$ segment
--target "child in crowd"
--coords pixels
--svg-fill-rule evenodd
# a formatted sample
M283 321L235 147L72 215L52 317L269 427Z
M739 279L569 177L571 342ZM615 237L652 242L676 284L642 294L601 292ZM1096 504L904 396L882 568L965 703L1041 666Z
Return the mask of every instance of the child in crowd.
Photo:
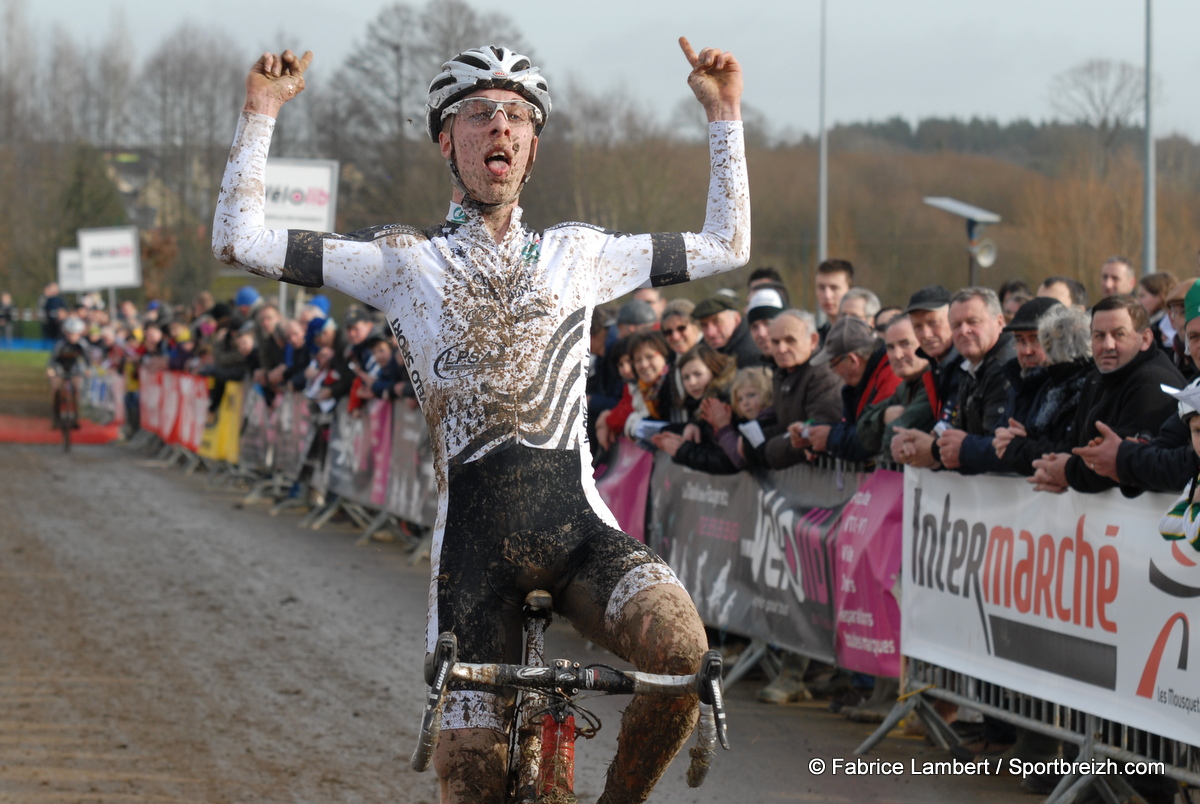
M669 454L675 462L690 468L715 474L732 474L738 470L717 441L716 430L711 421L714 417L728 426L731 414L728 402L729 391L736 369L736 363L732 358L717 352L702 341L679 357L679 372L686 394L685 407L689 412L689 422L685 427L671 426L651 439L656 446Z
M773 400L772 376L766 367L749 367L737 371L730 389L731 406L723 406L715 401L702 403L701 414L714 429L717 442L736 469L740 470L746 467L744 452L739 443L743 436L751 441L751 446L756 446L764 441L762 428L775 423Z

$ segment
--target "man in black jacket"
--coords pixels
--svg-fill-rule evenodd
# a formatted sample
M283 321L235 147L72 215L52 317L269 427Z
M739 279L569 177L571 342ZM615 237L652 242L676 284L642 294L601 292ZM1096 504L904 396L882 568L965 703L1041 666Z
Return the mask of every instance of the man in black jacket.
M1110 296L1097 303L1092 309L1092 345L1096 371L1084 387L1075 425L1076 446L1083 447L1102 436L1099 426L1104 423L1118 436L1147 442L1156 436L1163 422L1176 411L1176 400L1159 389L1162 383L1178 388L1183 385L1182 377L1166 355L1155 346L1147 315L1133 296ZM1059 493L1069 487L1081 492L1096 493L1116 486L1118 482L1095 471L1084 457L1067 453L1054 453L1034 462L1035 473L1031 481L1037 489Z
M1010 387L1004 366L1015 357L1012 334L1005 331L1003 312L998 296L990 288L972 287L958 291L952 299L949 316L954 346L963 359L961 366L963 372L954 401L954 409L946 427L942 428L933 450L934 456L946 468L972 474L1003 469L992 445L994 430L1006 422Z
M1124 439L1104 423L1098 423L1099 436L1083 447L1078 447L1072 451L1099 474L1120 483L1123 494L1133 496L1143 491L1179 493L1200 471L1200 460L1192 446L1188 427L1173 410L1163 423L1156 437L1147 443ZM1184 317L1186 322L1181 334L1193 361L1200 365L1200 350L1200 283L1193 283L1186 292Z
M694 308L692 316L697 322L703 334L703 340L713 349L723 354L734 357L740 369L761 364L762 354L752 337L747 324L733 302L724 296L715 296L702 301Z
M1039 341L1045 366L1041 369L1021 368L1019 377L1009 376L1018 392L1013 398L1008 425L996 430L993 445L1007 470L1028 477L1034 474L1033 462L1046 454L1069 450L1076 442L1072 430L1084 385L1096 369L1091 354L1091 319L1085 312L1064 306L1055 299L1040 297L1032 302L1049 303L1049 307L1038 315L1034 333ZM1025 305L1010 326L1016 326L1029 318ZM1016 338L1028 340L1028 332L1017 331ZM1032 357L1026 357L1025 363L1032 363ZM1023 347L1018 346L1019 357Z

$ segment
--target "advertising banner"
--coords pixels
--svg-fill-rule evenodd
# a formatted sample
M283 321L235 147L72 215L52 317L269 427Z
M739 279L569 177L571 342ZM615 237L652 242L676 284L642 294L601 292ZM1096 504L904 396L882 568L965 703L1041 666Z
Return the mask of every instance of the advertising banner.
M335 160L269 158L267 162L265 176L266 182L265 205L266 227L270 229L297 229L329 232L335 230L339 163Z
M596 483L599 494L615 517L623 531L638 541L645 542L645 521L647 502L654 460L653 453L640 447L622 435L609 454L609 461L605 466L597 468Z
M338 406L331 429L328 455L329 473L328 490L348 500L368 504L372 485L371 470L371 450L368 441L368 425L365 416L350 413L344 399Z
M1038 493L1020 479L997 477L970 478L909 468L905 473L902 619L903 653L1022 692L1194 745L1200 744L1200 644L1189 636L1192 621L1200 622L1200 562L1158 534L1156 524L1175 499L1170 495L1145 494L1131 501L1115 490L1095 495Z
M160 434L159 422L160 418L161 390L160 380L162 372L139 369L139 395L140 427L156 435Z
M406 400L393 403L391 466L387 510L402 520L430 528L436 523L437 509L437 497L431 445L420 409L409 405Z
M243 418L239 450L239 461L242 466L270 471L270 455L268 434L271 427L270 410L260 387L255 383L247 383L243 392L244 398Z
M108 227L77 230L78 247L81 255L82 277L82 290L95 290L107 288L141 287L140 242L137 227Z
M691 595L704 621L711 626L762 639L822 661L834 662L834 542L841 509L855 492L855 477L805 465L756 477L745 471L734 475L710 475L681 467L661 452L655 459L649 542L670 563Z
M158 428L158 434L164 444L172 445L178 443L178 435L177 431L180 405L179 381L180 373L171 371L159 372L158 380L160 391L160 410Z
M392 427L391 422L394 403L376 399L369 402L367 407L368 427L368 442L370 451L372 479L368 502L373 506L384 508L386 504L390 484Z
M835 608L837 612L837 665L843 668L876 676L898 677L900 673L900 613L899 608L902 547L902 508L904 485L902 473L882 469L859 477L857 491L843 509L836 539L835 588Z
M57 253L57 282L61 292L81 292L90 290L84 283L81 251L77 248L58 248Z

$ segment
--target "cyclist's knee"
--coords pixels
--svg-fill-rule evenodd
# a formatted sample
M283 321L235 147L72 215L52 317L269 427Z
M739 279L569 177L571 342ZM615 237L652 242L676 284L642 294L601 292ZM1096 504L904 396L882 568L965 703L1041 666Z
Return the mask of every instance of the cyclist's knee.
M707 640L702 623L690 598L685 590L675 584L658 584L639 591L625 604L617 628L617 638L628 659L643 672L674 674L694 673L698 670L701 658L707 647Z
M463 804L475 802L502 804L507 776L507 740L505 736L490 729L448 729L440 732L433 760L435 770L441 782L442 804Z

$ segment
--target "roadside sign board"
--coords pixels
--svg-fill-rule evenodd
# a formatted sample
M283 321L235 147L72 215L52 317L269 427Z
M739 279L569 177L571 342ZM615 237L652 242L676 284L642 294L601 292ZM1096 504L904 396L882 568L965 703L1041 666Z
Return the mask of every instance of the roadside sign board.
M337 183L340 163L336 160L304 159L268 159L266 167L266 186L265 221L267 229L295 229L327 232L334 230L337 204Z
M137 227L108 227L104 228L78 230L77 237L81 258L83 291L110 288L140 287L141 283L140 245Z

